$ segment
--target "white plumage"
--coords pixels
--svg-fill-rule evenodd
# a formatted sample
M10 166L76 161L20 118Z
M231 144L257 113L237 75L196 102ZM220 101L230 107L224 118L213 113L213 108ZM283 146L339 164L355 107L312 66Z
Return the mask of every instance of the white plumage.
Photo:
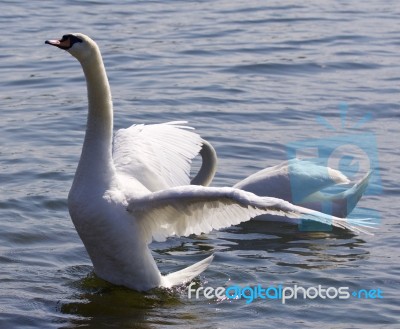
M151 191L157 191L171 187L190 184L189 178L191 161L200 151L202 143L200 136L192 132L190 127L184 126L185 122L169 122L169 123L149 125L134 125L126 129L121 129L117 131L114 137L113 148L113 156L114 162L117 172L131 177L135 177L145 186Z
M252 193L233 188L214 188L190 185L189 177L190 161L201 149L202 139L191 130L179 122L145 126L139 125L118 131L113 139L113 113L110 89L99 49L95 42L84 34L67 34L60 40L48 40L47 43L68 51L81 63L86 79L88 94L88 115L86 132L82 152L68 199L68 206L72 220L92 260L96 274L107 281L138 290L146 290L159 286L169 287L190 280L204 270L212 260L212 256L183 270L165 276L161 275L147 245L153 239L162 240L172 235L185 235L204 232L236 224L262 214L276 214L298 218L303 217L340 227L359 231L344 219L333 217L293 205L280 199L256 196Z
M325 206L329 210L329 214L338 217L347 217L354 208L367 188L372 171L368 172L357 182L351 184L350 180L340 171L311 162L298 159L292 159L275 166L266 168L251 175L234 185L234 187L240 189L251 192L259 196L269 196L279 198L300 206L319 211L324 211ZM343 185L343 191L336 193L329 193L324 190L337 185ZM261 216L256 219L271 219L271 216Z

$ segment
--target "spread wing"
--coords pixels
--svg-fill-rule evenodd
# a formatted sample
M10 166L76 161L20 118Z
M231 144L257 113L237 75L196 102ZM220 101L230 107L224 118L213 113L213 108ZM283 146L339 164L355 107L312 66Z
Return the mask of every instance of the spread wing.
M179 121L160 124L148 125L134 125L126 129L122 129L117 131L114 137L113 148L113 157L117 172L125 175L129 177L134 177L151 191L156 191L176 186L189 185L191 180L189 178L191 161L199 152L201 148L202 140L200 136L192 131L193 128L184 125L186 122Z
M308 219L359 232L364 230L352 226L344 219L335 217L297 206L283 200L269 197L259 197L252 193L233 188L219 188L196 186L192 185L172 188L152 193L140 198L129 200L127 209L136 219L148 243L152 240L162 241L171 235L183 236L210 232L211 230L231 226L263 214L271 214L300 219Z

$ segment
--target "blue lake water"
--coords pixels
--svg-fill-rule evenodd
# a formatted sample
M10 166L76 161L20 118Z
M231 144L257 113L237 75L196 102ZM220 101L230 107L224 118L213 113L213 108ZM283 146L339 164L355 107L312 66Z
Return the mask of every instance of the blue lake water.
M398 328L400 309L398 291L400 287L399 158L400 69L399 62L400 7L397 1L308 1L303 3L291 1L64 1L3 1L0 6L0 78L0 328L265 328L270 327L295 328ZM346 162L364 172L370 164L375 170L371 188L360 202L358 211L366 216L378 214L380 221L374 236L350 234L342 231L307 233L287 225L252 222L205 235L171 239L150 245L162 273L178 270L214 252L215 260L196 282L201 287L258 286L349 287L350 293L361 289L382 291L381 297L338 299L292 299L283 304L278 300L259 298L248 304L244 299L189 299L186 288L139 293L111 285L95 277L90 260L69 218L66 200L80 153L86 118L86 90L80 66L70 55L43 44L45 40L78 31L90 35L101 47L113 94L116 129L136 123L155 123L184 119L214 145L219 155L219 168L213 186L230 186L258 170L285 161L295 145L325 145L338 140L360 152L360 162L351 162L351 155L332 163L342 167Z

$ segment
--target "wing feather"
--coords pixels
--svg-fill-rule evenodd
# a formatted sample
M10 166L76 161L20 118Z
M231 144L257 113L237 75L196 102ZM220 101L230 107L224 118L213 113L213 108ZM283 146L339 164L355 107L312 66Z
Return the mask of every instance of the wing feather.
M151 191L156 191L176 186L189 185L191 180L189 178L191 161L199 152L201 148L202 140L200 136L192 131L193 128L183 125L187 122L179 121L160 124L148 125L134 125L126 129L121 129L117 131L114 137L113 148L113 158L117 173L130 177L134 177L138 180L147 188Z
M150 244L152 239L159 241L163 241L171 235L184 236L209 232L213 229L218 229L238 224L260 215L269 214L291 217L292 218L312 220L359 232L365 232L361 229L353 226L344 219L338 218L305 208L293 205L283 200L269 197L259 197L252 193L233 188L220 188L196 186L191 185L173 188L152 193L140 198L129 200L127 210L135 217L143 231L145 237Z

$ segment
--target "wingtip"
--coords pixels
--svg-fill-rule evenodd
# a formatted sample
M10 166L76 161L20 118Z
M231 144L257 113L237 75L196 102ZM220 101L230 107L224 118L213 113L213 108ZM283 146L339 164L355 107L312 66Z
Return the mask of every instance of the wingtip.
M365 219L361 222L362 221L353 221L353 224L350 219L344 218L339 218L337 219L333 219L332 224L333 226L348 230L357 234L361 233L373 236L374 234L366 229L367 228L374 228L371 226L367 225L367 221L370 219Z
M308 209L299 207L303 210L303 214L299 217L323 223L324 224L329 225L350 231L358 234L361 233L369 235L375 235L366 229L368 228L373 228L374 219L369 218L359 219L347 218L343 218L337 217Z

